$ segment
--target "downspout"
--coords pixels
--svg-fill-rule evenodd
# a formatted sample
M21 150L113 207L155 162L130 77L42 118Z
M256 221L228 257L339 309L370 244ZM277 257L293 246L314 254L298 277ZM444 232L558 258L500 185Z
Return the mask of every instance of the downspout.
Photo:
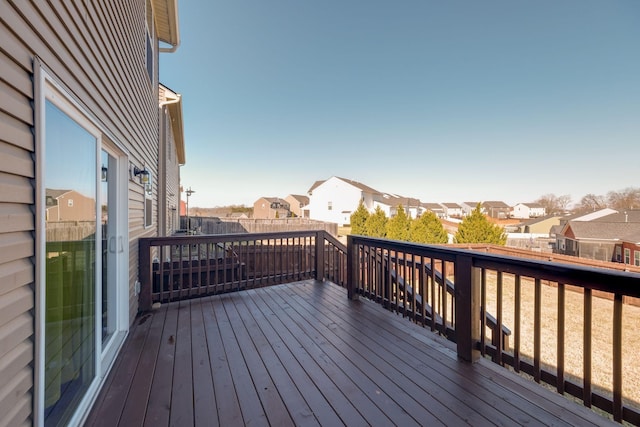
M180 44L176 44L169 47L159 47L159 52L162 53L173 53L178 49L179 45Z

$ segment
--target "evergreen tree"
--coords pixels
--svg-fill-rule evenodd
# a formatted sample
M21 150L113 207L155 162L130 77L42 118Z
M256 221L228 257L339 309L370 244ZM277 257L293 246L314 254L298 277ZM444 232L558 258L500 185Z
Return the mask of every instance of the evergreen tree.
M411 222L404 209L401 204L399 206L396 215L391 218L387 223L386 228L386 237L389 239L405 241L408 241L409 237L409 231Z
M386 225L388 220L384 212L379 206L375 208L375 212L368 217L365 224L366 235L372 237L384 238L386 235Z
M488 243L492 244L505 245L507 238L503 229L496 224L492 224L482 213L480 204L479 203L469 216L465 217L459 226L454 238L454 243Z
M422 215L411 222L409 240L418 243L426 243L439 244L448 243L448 235L441 222L433 211L425 211Z
M360 200L358 207L350 216L351 234L358 235L366 235L366 222L370 215L367 209L366 209L362 200Z

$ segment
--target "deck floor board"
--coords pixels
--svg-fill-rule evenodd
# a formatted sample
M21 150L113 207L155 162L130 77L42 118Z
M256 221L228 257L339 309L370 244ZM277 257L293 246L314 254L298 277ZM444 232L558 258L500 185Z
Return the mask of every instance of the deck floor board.
M228 425L315 426L402 425L466 425L481 426L504 425L619 425L555 393L484 360L471 364L458 361L451 342L369 301L348 301L345 290L333 284L309 280L293 283L167 304L156 310L142 322L136 322L85 425L138 425Z

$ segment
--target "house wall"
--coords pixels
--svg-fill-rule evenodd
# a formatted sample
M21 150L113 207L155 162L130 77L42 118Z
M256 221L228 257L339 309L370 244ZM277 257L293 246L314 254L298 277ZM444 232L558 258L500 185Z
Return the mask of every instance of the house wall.
M270 202L265 198L261 198L254 202L253 211L253 217L256 219L267 219L271 217L269 215L271 210L270 206Z
M358 188L336 177L332 177L314 189L310 196L310 203L309 208L310 214L310 218L316 220L341 224L346 216L345 212L352 212L357 209L359 202L362 197L362 191Z
M158 195L158 234L170 236L180 227L179 209L180 193L180 167L170 114L167 108L161 108L160 113L160 124L161 134L160 143L162 147L160 151L164 165L164 174L160 174L157 182L162 183L161 190Z
M72 93L78 103L128 151L130 161L138 165L147 165L157 178L158 97L154 87L157 71L153 82L149 79L145 66L145 1L139 0L122 2L86 2L0 1L0 217L0 363L0 410L3 425L33 424L34 339L34 331L35 271L34 211L35 199L35 161L42 157L36 150L34 137L35 115L33 107L37 94L34 85L35 57L39 58L53 76ZM132 321L137 311L137 299L131 288L138 275L138 237L156 235L156 227L143 228L143 188L138 184L130 181L128 190L129 218L129 262L130 317Z
M523 204L518 204L513 207L512 213L512 217L515 218L530 218L531 216L531 211L529 207Z

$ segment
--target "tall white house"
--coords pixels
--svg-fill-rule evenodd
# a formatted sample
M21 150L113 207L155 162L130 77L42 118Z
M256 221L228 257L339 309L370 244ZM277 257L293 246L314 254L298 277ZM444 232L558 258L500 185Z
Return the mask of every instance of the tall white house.
M310 218L316 220L335 223L342 225L350 223L350 216L357 208L361 200L369 211L373 211L374 207L374 198L381 193L361 183L347 179L334 176L324 181L316 181L308 191L309 201L308 207Z

